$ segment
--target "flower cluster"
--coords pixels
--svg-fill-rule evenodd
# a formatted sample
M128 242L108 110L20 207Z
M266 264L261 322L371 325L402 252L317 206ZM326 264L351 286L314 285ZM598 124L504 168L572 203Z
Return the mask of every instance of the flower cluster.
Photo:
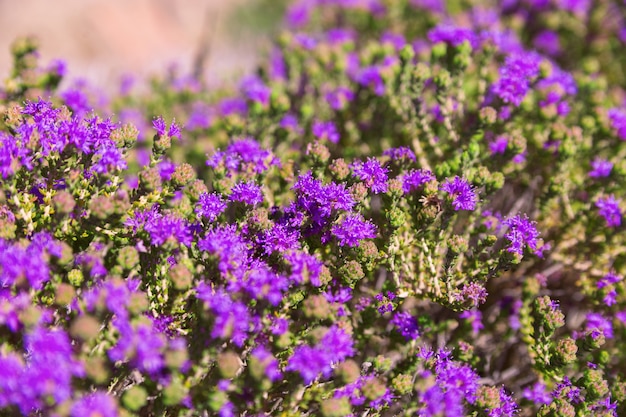
M209 89L202 80L172 70L139 93L125 79L117 96L100 101L85 82L60 89L64 65L38 66L36 44L22 39L13 46L14 68L0 94L0 415L94 416L317 415L326 417L411 415L426 416L625 415L626 404L623 343L626 336L626 238L622 232L626 143L624 9L622 2L553 1L453 2L426 0L299 0L288 2L284 31L259 69L235 85Z

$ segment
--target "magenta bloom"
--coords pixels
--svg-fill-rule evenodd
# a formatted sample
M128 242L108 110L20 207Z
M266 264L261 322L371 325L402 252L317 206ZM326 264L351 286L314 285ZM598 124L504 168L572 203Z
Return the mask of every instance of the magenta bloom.
M502 224L509 228L504 237L509 240L511 244L507 251L521 255L522 255L527 245L534 254L541 250L538 247L538 240L539 234L535 227L535 223L531 221L526 217L522 217L519 215L503 220Z
M198 204L195 209L196 214L203 217L207 218L211 221L215 221L220 214L226 209L227 205L223 200L219 194L215 193L207 194L209 193L202 193L199 198Z
M591 164L592 170L588 173L589 177L594 178L599 178L608 177L612 171L613 165L610 161L599 158L595 158Z
M447 180L441 185L440 189L453 196L452 204L455 210L455 211L464 210L474 210L477 202L477 196L467 181L460 177L456 176L453 180Z
M352 247L357 246L362 239L372 238L376 238L376 229L375 225L368 221L364 220L362 215L352 213L344 217L343 220L333 226L331 230L333 235L338 239L340 246L348 246Z
M609 227L616 227L621 225L621 211L619 207L619 201L612 195L604 198L599 199L595 204L599 210L599 214L604 217Z
M245 203L250 205L254 205L259 204L263 202L263 196L262 191L260 186L251 182L241 182L234 185L230 197L230 201L236 201Z
M387 192L388 169L382 166L380 162L375 158L369 157L366 162L357 161L352 164L353 171L355 176L365 183L366 186L371 189L373 193L377 194Z

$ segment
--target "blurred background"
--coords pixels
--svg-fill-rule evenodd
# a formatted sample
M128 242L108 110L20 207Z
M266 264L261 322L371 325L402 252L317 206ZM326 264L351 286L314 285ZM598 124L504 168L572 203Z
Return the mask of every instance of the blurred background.
M51 60L59 58L67 62L68 80L83 78L96 87L109 91L117 86L121 77L128 74L144 78L150 74L163 73L174 63L183 74L198 73L210 84L236 80L243 74L251 71L268 47L270 37L280 29L284 7L284 0L19 0L0 0L0 80L4 80L9 74L11 64L10 45L19 36L35 35L39 40L42 64L47 65Z

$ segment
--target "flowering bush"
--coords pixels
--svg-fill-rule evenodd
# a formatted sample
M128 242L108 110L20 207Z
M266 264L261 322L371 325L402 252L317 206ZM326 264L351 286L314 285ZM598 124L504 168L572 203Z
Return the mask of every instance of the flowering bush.
M149 94L133 94L126 80L119 95L105 102L85 83L58 91L65 70L61 62L40 68L34 41L26 39L14 44L14 68L0 95L0 412L4 415L98 416L297 415L346 416L614 416L626 414L626 357L621 349L626 337L626 244L622 221L625 176L626 104L624 97L624 4L616 1L508 1L475 8L470 3L415 0L298 0L289 5L285 22L291 29L280 37L267 63L233 90L207 90L199 80L173 73L152 82Z

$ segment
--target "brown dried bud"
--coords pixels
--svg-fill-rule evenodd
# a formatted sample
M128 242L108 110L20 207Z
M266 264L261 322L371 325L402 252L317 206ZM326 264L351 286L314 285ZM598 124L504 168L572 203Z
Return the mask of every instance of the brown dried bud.
M348 397L342 397L340 398L330 398L323 401L321 405L321 412L322 416L327 417L344 417L352 413L351 406Z
M162 185L161 177L158 169L154 168L150 168L143 171L139 174L139 183L141 188L147 191L154 191L160 189Z
M93 317L89 315L85 315L77 317L72 324L70 328L70 333L72 337L86 341L97 337L100 332L101 324L98 320Z
M73 286L65 283L62 283L57 286L55 293L55 304L62 306L70 304L74 298L76 292Z
M64 190L59 190L53 197L53 203L55 208L57 212L64 214L69 214L75 209L76 203L71 193Z
M241 368L242 364L241 360L238 354L232 351L227 351L219 354L217 360L217 365L222 377L227 378L234 378L238 373Z
M195 179L195 171L191 165L187 163L182 163L176 167L175 171L172 176L171 180L175 186L183 186Z
M113 200L111 197L103 196L96 196L90 201L89 206L92 215L102 220L103 220L115 213L115 205Z
M183 264L179 263L170 268L169 276L174 286L177 290L183 291L189 288L193 281L193 275L191 271Z
M350 359L344 362L339 364L335 369L335 373L340 380L347 384L353 383L359 378L360 374L360 367L354 360Z
M324 319L329 317L332 313L330 305L326 299L323 295L311 295L304 300L303 305L303 311L306 317L311 318L320 319Z
M197 201L202 193L207 193L208 189L206 185L202 180L197 179L187 186L187 191L190 196L193 200Z

